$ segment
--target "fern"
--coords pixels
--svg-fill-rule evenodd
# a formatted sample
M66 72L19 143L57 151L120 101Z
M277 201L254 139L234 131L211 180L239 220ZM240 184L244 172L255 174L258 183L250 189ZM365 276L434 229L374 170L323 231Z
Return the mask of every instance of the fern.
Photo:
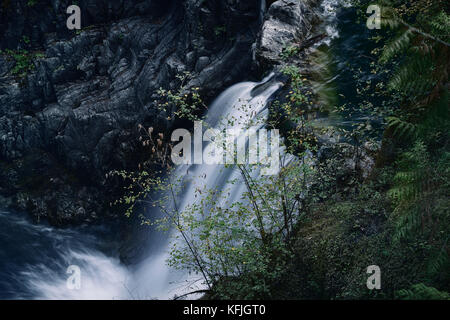
M442 11L434 17L430 22L430 26L432 27L432 33L443 38L444 39L448 39L450 36L449 32L450 30L450 16L443 11Z
M428 155L425 145L419 140L410 151L403 154L399 164L403 169L398 172L394 177L394 186L387 192L395 205L394 214L396 217L396 232L394 235L394 240L399 240L406 237L419 227L422 223L422 209L420 205L425 197L430 184L430 179L429 170L426 165L428 162Z
M422 283L413 285L410 289L405 289L397 291L397 298L404 300L450 300L450 294L446 292L440 291L433 287L429 287Z
M415 100L415 98L429 94L432 88L435 84L435 80L433 78L433 72L436 68L433 63L430 55L425 55L413 54L408 57L408 61L400 66L388 84L389 89L403 92L411 100Z
M403 299L450 299L449 294L427 285L439 284L448 291L448 285L444 281L448 282L450 266L450 251L448 244L450 213L450 155L448 142L450 137L450 121L448 87L448 75L450 71L450 16L442 10L442 2L432 2L433 8L424 0L410 2L403 1L403 9L394 9L387 7L382 9L382 24L396 31L396 36L383 47L379 61L385 64L389 62L397 66L388 82L388 89L400 99L399 112L385 119L395 142L395 149L398 153L396 164L396 170L388 196L392 200L393 210L390 218L394 229L392 237L395 242L419 249L428 257L420 267L425 273L426 285L422 283L396 293ZM423 18L423 10L427 10L427 19ZM388 5L390 1L382 1Z
M396 54L403 53L409 47L411 36L412 38L413 32L408 29L402 33L396 38L387 44L385 46L381 55L380 60L381 63L386 63L392 59Z
M387 26L394 30L398 30L399 34L396 38L386 44L379 59L380 63L386 63L393 59L396 55L403 57L399 66L395 72L388 85L389 89L401 92L411 101L419 101L422 97L430 95L430 93L444 87L448 79L448 70L450 62L449 51L449 46L447 42L450 32L450 17L443 10L436 14L424 24L424 30L415 27L405 22L399 17L397 12L392 6L391 1L380 1L381 7L381 22L383 26ZM423 103L429 103L429 100Z
M428 271L429 275L433 275L437 274L441 272L441 270L448 270L450 261L450 259L445 249L447 245L448 239L448 237L441 249L432 257L428 263Z
M407 137L408 138L415 136L417 131L417 126L409 122L405 121L400 118L396 117L388 117L387 120L388 124L388 128L392 129L393 130L393 134L399 138Z

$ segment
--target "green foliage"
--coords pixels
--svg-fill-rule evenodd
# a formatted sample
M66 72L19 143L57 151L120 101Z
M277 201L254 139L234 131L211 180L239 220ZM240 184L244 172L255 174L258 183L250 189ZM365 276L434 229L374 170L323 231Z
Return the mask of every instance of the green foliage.
M22 39L25 44L30 44L31 41L28 36L23 36Z
M419 101L425 97L429 97L432 92L436 93L442 88L444 83L448 81L449 53L450 16L439 8L430 12L431 8L437 8L433 5L424 4L424 1L418 1L409 9L397 9L387 6L382 7L382 23L389 26L397 32L398 36L385 45L379 60L382 64L392 60L396 55L404 58L388 85L390 89L402 92L408 99L422 105L431 103L429 99ZM411 18L407 15L417 7L422 9L422 5L426 6L429 17L420 23L420 29L405 21ZM431 95L432 99L436 97Z
M383 7L382 14L384 22L398 33L397 37L386 44L380 57L382 64L395 59L401 61L388 84L389 89L402 95L401 108L396 114L387 118L387 126L396 142L400 147L396 166L398 170L393 179L393 185L388 194L393 201L394 209L392 220L395 225L394 240L414 241L421 238L427 246L431 256L428 270L435 274L442 270L448 257L446 249L448 229L442 222L449 219L448 208L448 166L448 148L445 142L448 138L449 120L448 97L447 87L448 83L449 54L448 35L450 31L449 17L437 4L441 1L433 1L432 6L422 1L416 1L412 7ZM429 18L421 19L417 13L423 9ZM420 29L415 26L416 21L420 21Z
M214 189L197 189L196 202L177 215L177 227L183 229L185 237L189 239L191 248L195 248L197 257L201 261L202 269L196 264L190 251L176 246L172 252L170 261L171 265L197 272L204 271L208 278L207 282L214 285L211 295L217 298L228 299L233 298L250 299L271 297L271 285L280 276L292 252L289 244L295 225L304 217L299 206L300 194L307 192L306 186L313 168L306 162L298 163L294 161L282 167L279 175L261 178L253 178L251 167L240 165L241 178L229 182L231 187L236 184L245 184L246 190L238 201L229 202L229 190L225 190L221 193Z
M179 88L175 92L171 90L167 90L160 88L157 93L159 97L159 101L157 101L159 108L159 110L168 114L167 120L171 120L175 117L192 121L200 120L199 114L205 110L206 106L203 102L199 93L199 87L189 88L186 86L191 77L190 72L185 72L182 74L177 75L177 79L181 82Z
M289 45L284 47L281 54L281 58L284 60L288 60L288 59L297 55L300 51L300 50L299 46L295 45Z
M393 201L394 209L392 220L396 226L394 240L415 241L412 239L423 239L428 246L431 256L428 270L435 274L442 270L448 258L446 247L448 230L443 222L449 219L448 208L448 165L448 149L444 141L448 138L449 121L448 94L446 87L448 83L449 54L448 35L450 31L449 17L438 4L441 1L434 1L431 5L422 1L417 1L410 7L405 6L395 7L384 7L382 13L384 24L388 25L398 33L397 37L386 44L380 57L382 64L397 58L400 62L388 85L389 90L398 92L403 96L401 110L387 118L387 126L398 145L405 147L400 150L397 163L398 170L393 179L393 185L388 194ZM414 25L418 20L420 24L420 29ZM424 12L428 18L422 20ZM417 14L422 10L422 18Z
M392 129L394 135L400 138L409 138L415 136L417 130L417 126L415 124L405 121L400 118L394 116L386 118L388 126L388 127Z
M386 203L381 204L389 214L388 220L380 226L385 232L378 231L376 236L362 238L366 246L363 252L372 251L368 255L377 261L384 271L384 287L377 297L394 298L399 287L407 288L411 283L425 283L433 288L432 293L416 293L416 299L439 298L438 290L449 291L450 265L448 241L450 215L449 210L449 165L448 134L449 130L448 87L449 52L447 45L449 30L446 26L448 17L435 0L431 6L425 1L419 1L402 6L398 9L384 8L382 22L398 33L379 51L381 65L376 66L375 72L391 75L387 86L378 86L374 94L369 86L358 91L359 95L372 93L378 100L379 106L369 104L368 111L376 107L380 108L382 115L386 115L387 129L384 144L390 139L394 141L396 162L392 179L388 191L378 188L372 192L381 192L381 196L392 202L393 209ZM349 273L361 278L359 273L348 268L347 264L353 265L359 257L346 251L347 241L353 241L353 236L347 231L337 228L341 225L334 220L335 229L326 231L334 235L321 246L313 244L295 254L300 263L284 277L296 282L300 288L295 289L288 285L293 292L287 296L329 298L353 298L370 297L365 289L361 287L362 279L353 284ZM330 199L327 204L342 213L354 211L359 205L354 194L339 194L338 200ZM332 176L322 174L323 186L334 185ZM298 280L292 279L292 274L303 269L312 276L304 275ZM334 279L323 266L328 266L338 274ZM336 258L333 251L329 251L332 246L338 246L337 252L343 257ZM313 231L307 227L302 235L309 238ZM417 24L419 13L429 15ZM369 183L360 181L357 188L366 188ZM318 228L316 236L321 238L322 229ZM406 276L397 272L393 266L397 266ZM299 247L306 246L309 242L303 241ZM380 256L375 253L380 250L384 253ZM406 296L409 290L401 290ZM326 219L331 218L328 210ZM345 211L338 209L345 205ZM369 260L360 265L370 264ZM317 219L310 223L320 223ZM338 269L346 270L339 274ZM353 213L352 220L358 216ZM391 74L392 66L396 66ZM390 90L384 93L384 88Z
M449 38L448 31L450 28L450 17L446 12L442 11L441 10L430 22L430 24L434 32L440 36L444 36L448 39Z
M412 285L410 289L399 290L397 294L399 299L406 300L450 300L450 293L440 291L433 287L429 287L422 283Z
M196 255L201 262L202 269L196 264L192 253L184 247L179 247L175 240L169 263L175 267L188 269L194 272L205 272L208 283L215 284L210 294L216 298L226 299L235 298L251 299L269 297L271 283L278 278L290 254L288 242L293 227L299 217L296 212L295 196L290 194L297 194L304 184L300 182L295 183L293 178L299 176L300 167L292 164L283 168L283 172L278 176L267 179L253 180L247 168L241 167L242 179L231 181L231 185L244 183L247 187L247 191L243 193L240 199L231 203L228 200L228 189L221 193L214 189L208 190L197 190L196 196L199 200L177 215L177 227L183 230L190 243L190 247L195 249ZM285 183L291 181L290 186Z
M394 213L399 215L397 238L404 237L419 227L422 221L422 209L415 206L416 202L421 203L426 195L427 186L430 184L428 180L430 173L427 165L429 161L427 151L425 145L418 141L410 151L403 153L399 165L404 171L397 172L394 178L394 187L390 189L389 194L394 201L395 209Z
M13 69L11 70L11 74L17 76L21 78L25 77L30 71L34 70L35 66L34 62L36 59L40 59L44 57L44 54L40 52L33 52L31 53L26 50L21 49L19 50L13 50L7 49L0 52L0 54L5 54L7 57L15 62Z
M430 55L415 54L411 54L407 62L400 67L388 84L388 88L392 90L401 91L410 101L421 96L429 93L436 84L434 77L434 72L436 68Z
M411 38L413 34L409 29L402 33L396 38L390 41L385 47L380 58L380 62L385 63L386 63L392 59L396 55L402 53L409 47Z
M271 105L271 118L269 121L269 126L277 128L287 125L291 129L286 132L286 144L288 152L297 155L298 151L302 152L306 150L315 150L315 146L317 142L317 138L313 135L310 124L307 117L306 111L309 110L313 102L313 93L310 87L306 83L307 79L301 74L299 68L294 65L287 65L282 68L281 72L289 78L289 90L285 96L283 102L277 101Z
M448 269L449 256L447 250L449 227L444 221L450 221L450 214L448 209L450 205L449 197L450 193L449 183L450 177L449 171L450 161L448 148L437 149L432 156L427 149L427 145L421 140L416 140L411 148L401 153L397 164L398 170L393 179L394 184L388 193L392 200L395 209L391 218L395 225L394 240L412 241L420 238L427 245L430 255L428 262L428 274L434 275Z

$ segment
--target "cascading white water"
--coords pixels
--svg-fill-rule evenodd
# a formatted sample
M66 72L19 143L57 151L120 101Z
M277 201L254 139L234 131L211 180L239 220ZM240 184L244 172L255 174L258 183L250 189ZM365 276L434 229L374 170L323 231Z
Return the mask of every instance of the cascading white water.
M252 123L252 119L258 119L259 126L263 126L268 114L267 105L268 99L280 88L281 83L271 80L272 74L260 82L245 82L234 85L222 93L211 105L206 118L206 122L209 127L222 130L226 128L240 129L245 133L246 126ZM193 282L193 279L183 272L172 270L165 265L169 247L167 246L166 250L151 256L141 263L135 274L136 284L134 291L138 292L138 296L156 297L166 299L203 288L201 284ZM185 187L178 201L178 209L181 211L196 200L195 196L196 190L213 189L220 191L227 190L228 196L226 201L232 201L238 198L244 191L244 184L230 184L229 181L239 178L238 170L231 168L226 168L222 165L212 165L203 164L199 165L182 165L175 172L176 178L182 178L185 183Z
M0 299L113 299L126 297L124 284L128 281L130 275L127 269L121 265L118 258L102 253L99 239L109 238L110 229L105 227L76 228L66 229L56 229L43 224L35 225L22 215L15 212L0 211ZM66 284L69 276L66 272L70 265L77 265L82 269L81 280L81 290L69 290Z
M186 273L170 269L166 263L169 253L169 240L160 244L163 246L156 252L150 252L147 258L133 268L128 268L120 264L118 259L106 255L95 247L96 237L87 236L81 231L73 230L69 231L34 225L24 219L13 219L13 214L1 213L0 217L16 228L21 225L20 233L39 239L40 243L31 245L23 255L36 255L36 262L6 266L9 273L5 283L17 282L10 295L6 294L4 298L70 299L167 299L193 290L193 286L189 285L190 277ZM230 125L230 119L234 128L246 129L243 127L257 117L260 121L258 125L262 126L268 114L267 103L272 95L282 84L271 79L272 75L259 82L245 82L234 85L223 92L210 106L206 120L209 127L220 128ZM240 196L244 190L242 185L227 184L230 179L238 178L238 172L232 168L224 169L224 165L203 165L180 166L173 174L183 178L186 183L184 191L178 200L181 211L194 200L195 188L215 188L229 192L228 201L232 201ZM81 270L81 290L69 290L66 284L69 276L66 272L68 265L78 265ZM33 246L42 246L45 250L34 252Z

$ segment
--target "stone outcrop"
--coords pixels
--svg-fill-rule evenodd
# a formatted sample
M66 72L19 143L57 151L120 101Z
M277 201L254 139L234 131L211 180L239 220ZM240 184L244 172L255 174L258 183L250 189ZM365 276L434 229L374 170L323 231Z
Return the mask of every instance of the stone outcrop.
M295 44L299 46L310 36L315 22L318 22L318 16L314 9L318 1L311 0L307 1L287 0L274 2L269 8L257 42L256 51L256 59L258 63L264 67L279 63L283 49L290 45Z

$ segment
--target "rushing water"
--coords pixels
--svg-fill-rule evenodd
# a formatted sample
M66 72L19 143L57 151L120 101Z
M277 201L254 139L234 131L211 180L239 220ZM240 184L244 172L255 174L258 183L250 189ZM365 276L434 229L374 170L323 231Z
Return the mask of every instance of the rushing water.
M111 236L116 233L108 227L90 227L67 229L56 229L43 224L36 225L27 220L26 216L19 213L0 210L0 299L150 299L154 298L165 299L196 289L195 285L189 285L190 278L185 273L169 269L165 262L168 257L168 238L162 236L160 241L149 250L148 256L139 263L131 267L124 267L115 255L118 251L117 239ZM369 49L361 41L366 38L365 30L355 23L355 14L351 9L337 10L339 0L325 0L322 5L325 17L325 30L328 35L323 44L331 47L335 53L333 62L336 66L335 81L340 86L338 91L351 96L353 88L348 66L355 63L354 58L366 54ZM242 120L234 126L240 126L252 118L259 117L263 119L267 117L267 102L281 84L268 77L259 83L245 82L234 85L223 92L208 109L207 121L211 127L222 128L228 119L234 118ZM186 188L179 200L180 209L191 203L196 187L214 187L222 190L230 188L229 202L238 197L244 192L241 185L228 185L226 182L237 177L238 173L233 169L223 170L223 166L195 165L188 167L180 167L175 174L184 177ZM67 286L67 268L71 265L78 265L81 270L81 290L70 290Z
M189 277L183 272L172 270L166 265L168 254L168 240L159 242L160 250L150 252L147 258L137 265L127 268L120 264L119 260L104 253L104 249L98 247L99 238L106 242L105 231L97 228L63 230L55 229L45 225L35 225L17 213L0 212L0 262L0 298L6 299L17 298L58 299L167 299L193 289ZM263 119L267 117L267 103L272 94L282 85L268 77L259 83L245 82L234 85L222 93L210 107L206 121L210 127L222 128L232 119L241 119L234 123L234 128L241 128L254 117ZM239 197L243 191L240 185L234 186L228 185L227 181L237 178L237 170L225 169L219 165L209 165L205 164L179 168L175 173L178 177L183 177L186 183L185 189L179 200L180 210L191 203L196 188L201 187L224 189L230 187L230 200ZM78 265L81 270L81 289L71 291L67 286L67 268L71 265Z
M264 119L268 117L267 103L274 92L281 87L281 83L272 80L270 75L260 83L250 82L242 82L227 89L210 105L204 126L217 129L232 128L245 130L246 125L250 123L253 118L259 118ZM183 189L177 200L178 211L182 211L196 200L195 194L196 190L213 189L228 192L227 201L232 201L240 197L243 192L244 185L229 184L229 180L236 180L239 176L238 170L231 168L226 168L222 165L194 164L179 166L174 175L183 182ZM148 289L158 285L156 296L166 298L176 295L180 295L185 293L203 288L201 283L195 281L195 277L191 277L182 272L169 269L163 262L168 258L167 246L164 250L151 256L140 264L135 272L136 277L139 281L134 289L141 296L149 296Z
M349 0L324 0L321 5L324 18L323 25L328 36L321 42L324 46L323 50L328 53L327 67L331 72L331 79L326 79L334 87L337 100L335 102L337 106L341 106L345 109L340 115L339 122L332 122L333 125L348 129L363 122L369 122L376 127L380 126L381 119L375 115L371 115L359 107L363 104L376 104L380 102L374 98L357 91L367 85L371 85L373 93L375 83L384 81L382 75L370 72L370 63L377 63L372 54L372 50L381 45L369 39L380 34L380 30L371 30L366 27L366 19L367 15L351 5Z
M56 229L44 224L36 225L29 221L25 215L15 212L0 211L0 299L111 299L122 295L122 288L128 277L127 271L112 254L116 251L115 240L111 235L111 228L99 227L64 229ZM82 289L78 291L68 290L66 286L67 268L71 265L77 265L83 270Z

